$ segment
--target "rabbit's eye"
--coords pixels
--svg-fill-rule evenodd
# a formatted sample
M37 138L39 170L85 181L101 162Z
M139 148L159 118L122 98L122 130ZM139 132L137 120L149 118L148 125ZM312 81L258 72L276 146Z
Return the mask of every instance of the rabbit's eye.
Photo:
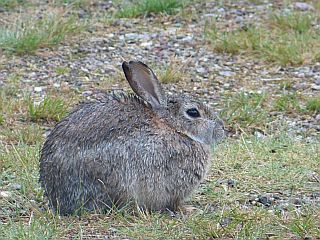
M196 118L200 117L200 115L199 111L195 108L191 108L187 110L186 113L191 117Z

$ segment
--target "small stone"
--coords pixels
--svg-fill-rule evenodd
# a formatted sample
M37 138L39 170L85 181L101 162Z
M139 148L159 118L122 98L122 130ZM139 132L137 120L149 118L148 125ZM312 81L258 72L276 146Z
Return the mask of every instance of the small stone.
M271 206L272 203L269 197L265 196L259 196L258 202L267 207Z
M129 40L137 40L139 38L139 34L135 33L127 33L126 35L125 33L125 38Z
M225 9L224 8L220 8L216 10L218 11L217 12L221 13L225 13Z
M193 36L187 36L183 38L182 37L181 41L186 42L191 42L193 40Z
M17 183L13 183L15 184L11 184L11 188L14 190L20 190L22 187L22 185Z
M235 22L238 23L238 24L243 22L243 17L242 16L238 16L235 18Z
M263 133L259 131L255 131L254 134L256 138L261 139L265 139L266 137Z
M61 84L60 86L60 83L55 83L52 85L56 88L60 88Z
M199 68L198 68L195 70L199 73L203 73L202 74L207 72L205 68L201 67Z
M311 86L311 89L318 91L320 90L320 85L315 85L315 84Z
M314 7L311 5L307 3L303 2L297 2L295 3L294 4L294 8L295 8L299 10L304 11L314 10Z
M93 92L89 90L87 91L82 92L82 96L87 97L92 95L93 93Z
M311 193L311 197L310 195L311 199L315 199L320 198L320 192L315 192Z
M153 42L149 41L150 42L143 42L139 45L142 47L149 47L153 45Z
M235 75L235 73L230 71L220 71L219 74L221 76L230 77Z
M206 14L204 14L203 17L211 18L216 17L216 14L210 13Z
M293 200L293 204L297 206L300 206L305 202L301 199L297 198Z
M228 179L227 181L227 185L230 187L235 187L236 185L236 181L232 179Z
M225 217L227 218L223 218L220 222L221 227L225 227L229 225L231 222L231 218Z
M12 193L8 191L0 191L0 198L10 198L12 195Z
M42 87L34 87L34 92L42 92Z

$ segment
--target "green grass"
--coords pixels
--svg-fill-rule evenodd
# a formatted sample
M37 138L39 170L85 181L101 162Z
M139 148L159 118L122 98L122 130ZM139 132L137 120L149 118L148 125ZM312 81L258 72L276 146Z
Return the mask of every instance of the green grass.
M35 122L43 120L48 121L58 121L66 114L68 106L66 104L62 99L48 96L44 98L44 100L37 105L30 99L27 100L28 104L28 116L30 120Z
M320 33L319 29L315 28L312 23L318 19L317 15L313 15L310 13L294 13L289 14L277 13L271 15L268 21L260 25L254 24L245 28L242 28L229 31L220 31L217 22L207 23L205 29L205 35L212 45L214 50L218 52L234 54L242 54L249 53L257 57L262 58L266 61L273 62L283 65L298 65L318 61L320 52Z
M308 100L306 104L306 109L313 112L320 112L320 98L319 96Z
M3 128L4 129L0 129L0 133L2 137L2 141L3 140L8 143L12 143L15 144L20 143L24 143L30 145L34 145L42 141L43 139L43 134L42 130L39 125L35 124L32 124L28 123L28 125L21 125Z
M22 99L17 98L17 94L19 93L20 95L20 89L14 86L5 86L0 89L0 115L2 120L1 123L3 125L8 125L12 124L14 118L21 117L24 115L25 104L24 103Z
M21 6L25 5L28 2L25 0L0 0L0 7L6 9L11 9Z
M59 239L66 238L70 239L101 238L109 235L118 238L141 239L193 239L225 238L238 239L264 239L271 235L278 239L311 237L315 239L320 237L319 224L320 214L320 206L315 203L306 203L297 211L293 204L288 201L289 205L281 212L278 204L274 204L267 208L261 205L254 205L250 203L251 195L269 193L278 193L281 198L289 199L301 196L309 196L318 189L318 182L310 180L310 173L320 174L318 160L320 156L319 140L309 144L304 141L296 141L283 133L260 140L253 137L231 140L220 145L214 157L210 175L205 183L193 197L189 203L195 205L197 210L188 214L180 213L174 218L166 214L153 213L149 214L141 213L132 214L128 209L114 210L104 215L91 214L82 216L81 219L74 217L57 217L47 210L43 202L42 191L38 183L38 161L41 142L34 145L28 145L22 142L14 145L0 146L0 166L1 170L0 177L1 191L9 192L11 196L4 198L0 198L0 216L2 220L1 231L5 239ZM218 183L232 178L236 183L235 187L229 187ZM22 185L20 190L11 189L13 182Z
M275 100L274 107L273 105L275 111L280 111L289 113L302 111L302 107L300 105L300 101L299 103L298 97L296 93L284 92Z
M180 64L179 65L177 61L174 60L169 63L169 64L164 67L163 67L158 70L156 70L156 74L159 79L162 83L176 83L180 81L184 78L185 78L186 73L183 70L186 66Z
M270 24L275 26L277 28L284 31L292 31L299 34L306 33L312 29L312 22L314 18L311 14L294 12L285 13L281 13L277 12L279 13L272 14L270 18Z
M122 2L120 5L120 10L116 13L116 17L123 18L132 18L144 15L146 16L151 14L152 13L165 13L170 14L174 13L177 9L184 7L185 1L173 0L140 0L142 1Z
M68 6L79 7L83 8L88 6L93 1L87 0L59 0L55 1L56 5L63 5Z
M7 26L0 26L0 48L6 52L18 54L27 54L34 53L38 49L44 47L51 47L62 42L65 38L73 35L80 32L84 29L84 24L75 17L73 16L65 17L61 14L46 14L42 19L36 18L30 18L22 20L19 20L14 24Z
M268 116L267 109L265 105L267 95L263 94L257 93L249 93L241 92L233 95L229 96L224 104L223 109L220 114L222 118L226 121L227 125L228 125L235 129L241 128L242 129L249 129L258 127L259 128L263 128L268 121Z

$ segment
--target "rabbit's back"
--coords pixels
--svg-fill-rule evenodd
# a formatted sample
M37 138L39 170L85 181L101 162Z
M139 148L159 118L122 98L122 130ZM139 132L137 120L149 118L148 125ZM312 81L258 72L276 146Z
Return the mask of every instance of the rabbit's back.
M40 180L53 208L63 214L69 214L83 207L90 210L110 207L114 204L122 205L131 200L135 201L142 207L155 210L167 208L174 208L197 186L204 176L208 167L208 150L205 145L200 144L177 132L164 122L157 118L143 102L136 97L123 95L119 96L107 95L105 101L85 103L79 106L55 127L48 137L42 149L40 167Z

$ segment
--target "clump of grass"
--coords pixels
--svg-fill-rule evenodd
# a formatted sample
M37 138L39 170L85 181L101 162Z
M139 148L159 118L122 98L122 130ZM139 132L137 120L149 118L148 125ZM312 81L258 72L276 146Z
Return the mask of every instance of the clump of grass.
M59 68L58 66L55 70L56 74L61 75L69 74L71 70L70 68L61 66Z
M293 86L293 85L291 81L283 81L285 82L281 82L279 85L280 89L283 90L291 90Z
M266 99L266 95L257 93L249 93L242 92L236 94L228 99L224 107L222 112L220 114L222 118L226 120L227 124L231 126L236 128L236 124L242 128L247 128L262 127L267 123L268 116L266 108L264 104Z
M298 99L297 94L293 93L288 93L286 92L282 94L277 98L274 103L274 110L279 111L290 113L300 111L302 110Z
M0 0L0 7L6 9L12 9L25 4L28 1L24 0Z
M164 13L171 14L175 12L178 8L182 8L184 5L184 1L174 0L144 0L140 1L135 1L128 3L122 3L120 7L120 10L116 13L116 17L125 18L132 18L137 17L143 15L148 15L152 13Z
M205 32L206 37L210 39L214 47L217 52L222 52L234 54L238 54L242 50L251 50L253 51L258 49L261 43L261 32L258 28L254 27L244 29L240 29L233 31L229 31L231 32L226 31L220 32L217 27L215 22L211 24L206 23Z
M271 15L270 20L270 24L275 26L275 27L280 29L284 31L292 31L300 34L308 32L311 28L312 26L312 22L313 18L311 14L305 13L290 12L288 13L276 13Z
M172 63L159 70L157 75L161 82L166 83L176 83L183 79L184 73L182 70L183 66L184 65L180 65L180 67L176 62L172 62Z
M45 97L43 101L38 105L35 105L33 101L30 99L28 99L28 115L31 120L36 122L41 120L50 121L58 121L65 115L67 111L67 107L65 103L62 99L50 97Z
M309 99L306 104L306 109L309 111L316 112L320 112L320 97L316 97L316 98Z
M88 6L89 4L90 6L91 1L89 0L59 0L54 2L58 5L63 5L77 7L83 8Z
M60 43L67 37L79 32L84 29L84 24L78 21L76 17L73 16L65 17L61 14L49 14L40 19L34 19L30 18L26 20L20 20L13 25L0 27L0 49L3 49L4 51L18 54L22 54L33 53L39 48L44 47L50 47Z
M13 119L20 116L22 117L23 113L25 107L23 101L17 97L17 94L21 92L16 86L4 86L4 87L0 89L0 112L1 124L5 124L7 122L9 123L13 121Z
M38 125L29 123L28 125L17 126L0 129L0 135L2 135L3 140L9 143L9 142L14 144L21 143L31 145L35 145L40 142L41 142L43 138L42 134L42 130Z
M234 54L244 53L247 52L271 62L275 62L284 65L298 65L307 62L314 62L319 58L320 38L320 32L312 26L312 21L318 18L310 14L294 13L289 14L272 14L268 23L263 24L260 26L255 25L230 31L219 31L216 22L209 24L207 22L205 29L205 34L212 44L214 49L219 52Z

